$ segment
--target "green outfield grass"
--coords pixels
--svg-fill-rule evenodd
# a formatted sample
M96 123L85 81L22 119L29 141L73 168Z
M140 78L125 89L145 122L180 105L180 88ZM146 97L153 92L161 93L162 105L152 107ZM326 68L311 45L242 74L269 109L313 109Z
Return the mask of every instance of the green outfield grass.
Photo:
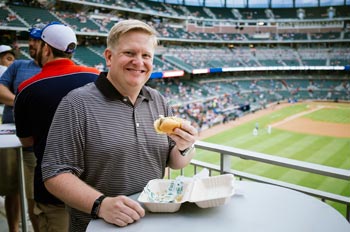
M203 141L235 147L288 158L340 168L345 169L350 169L350 138L336 138L328 136L322 136L298 133L273 128L271 135L266 132L267 125L272 124L292 115L303 112L308 109L308 102L301 104L297 104L275 111L270 114L246 123L206 139ZM333 178L318 175L262 163L234 158L232 162L232 169L246 172L287 182L347 196L350 196L350 182ZM337 104L335 109L331 109L325 108L303 116L316 121L320 121L340 123L350 123L350 104ZM215 164L219 164L219 155L214 153L202 150L198 150L195 159ZM338 203L328 202L345 216L346 210L345 206ZM253 136L252 131L257 121L259 124L259 136ZM192 169L189 168L185 169L185 173L191 175Z

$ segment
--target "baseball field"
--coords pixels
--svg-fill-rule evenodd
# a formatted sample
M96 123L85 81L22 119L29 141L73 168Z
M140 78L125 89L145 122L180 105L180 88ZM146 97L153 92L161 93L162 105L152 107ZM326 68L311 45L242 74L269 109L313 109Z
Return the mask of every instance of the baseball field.
M268 108L248 115L223 125L216 126L201 133L200 140L213 143L225 145L298 160L345 169L350 169L350 104L342 103L320 102L303 102L291 104L287 103L272 106ZM287 182L346 196L350 196L350 181L341 180L332 178L262 163L234 158L232 162L232 169L246 172ZM198 149L195 159L215 164L219 164L219 155L214 153ZM345 215L346 205L332 202L327 202ZM185 169L185 173L190 175L193 169L189 168ZM256 126L258 127L258 133L254 136L253 131ZM271 130L268 130L269 125Z

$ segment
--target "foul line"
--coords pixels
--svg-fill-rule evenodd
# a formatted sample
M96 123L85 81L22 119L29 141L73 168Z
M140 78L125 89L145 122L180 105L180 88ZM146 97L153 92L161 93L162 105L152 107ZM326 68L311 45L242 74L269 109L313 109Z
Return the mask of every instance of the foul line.
M288 122L295 119L300 117L311 113L321 109L326 107L324 106L317 106L316 108L308 111L299 113L288 117L276 123L270 125L273 127L275 127Z

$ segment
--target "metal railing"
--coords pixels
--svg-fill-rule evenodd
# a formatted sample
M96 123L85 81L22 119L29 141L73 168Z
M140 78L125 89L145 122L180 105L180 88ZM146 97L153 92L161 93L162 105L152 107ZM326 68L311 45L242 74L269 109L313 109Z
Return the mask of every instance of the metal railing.
M197 174L197 168L207 168L211 174L214 171L223 174L230 173L241 179L246 179L280 186L302 192L315 197L319 198L323 201L327 200L340 203L346 205L346 218L350 223L350 197L315 189L302 186L268 178L257 175L231 169L231 163L232 157L237 157L248 160L252 160L265 163L307 172L335 178L350 181L350 170L346 170L312 163L274 156L252 151L230 147L201 141L197 141L195 145L196 148L213 152L220 154L220 165L216 165L193 159L190 164L194 167L194 173ZM183 174L183 170L181 170L181 174Z

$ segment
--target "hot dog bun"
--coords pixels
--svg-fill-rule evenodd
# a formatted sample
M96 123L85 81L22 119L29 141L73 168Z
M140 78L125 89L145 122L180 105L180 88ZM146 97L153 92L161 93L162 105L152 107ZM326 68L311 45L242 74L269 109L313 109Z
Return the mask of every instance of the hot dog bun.
M175 128L181 128L183 121L184 123L183 119L175 117L159 117L154 123L154 127L157 133L164 134L171 134Z

